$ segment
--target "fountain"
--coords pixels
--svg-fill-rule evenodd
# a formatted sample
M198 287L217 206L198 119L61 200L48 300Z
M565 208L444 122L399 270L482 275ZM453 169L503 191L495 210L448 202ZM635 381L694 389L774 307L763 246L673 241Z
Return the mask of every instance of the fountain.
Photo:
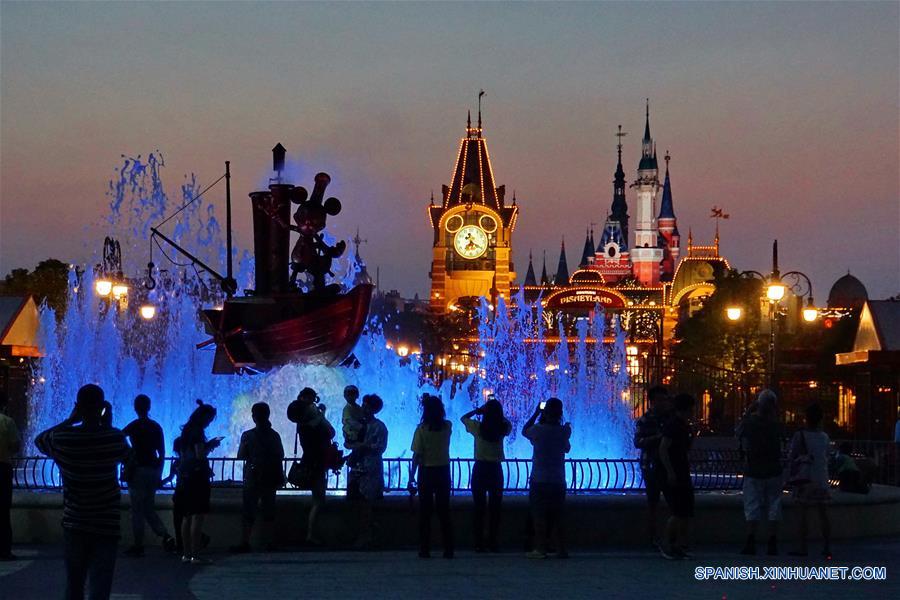
M68 310L60 319L46 306L41 311L41 338L45 356L38 365L30 401L31 434L62 420L70 410L78 387L90 381L101 385L113 406L114 424L120 428L133 418L131 402L137 393L149 394L154 404L150 415L163 425L168 447L199 398L216 406L219 414L209 433L224 436L223 453L233 456L241 431L251 426L249 406L263 400L272 406L273 423L291 452L293 425L286 419L285 408L303 386L315 387L339 430L343 386L353 383L364 393L378 393L386 404L380 416L390 430L387 458L408 456L412 434L418 420L418 398L425 392L442 395L454 428L451 455L472 457L472 442L456 419L491 392L502 401L515 429L508 440L507 457L530 457L530 446L518 432L538 402L554 394L563 400L567 419L573 422L572 457L611 458L631 456L631 413L626 396L628 388L623 335L614 318L597 309L591 319L577 323L577 336L568 342L560 330L561 343L548 351L540 308L513 311L500 302L494 311L483 303L480 310L480 368L463 380L445 381L438 387L421 378L419 356L402 360L388 347L376 323L371 322L353 350L358 367L289 364L255 375L213 375L214 351L195 348L208 338L198 317L199 310L218 307L224 298L219 288L188 264L168 273L154 267L147 275L160 282L152 291L140 291L157 307L154 319L143 318L138 310L97 300L91 270L70 277ZM162 159L153 153L146 160L127 158L110 185L110 214L107 221L110 232L126 241L125 257L144 257L151 242L150 225L197 195L200 187L192 176L181 185L179 202L172 202L162 184ZM211 261L224 262L222 239L213 204L202 198L182 211L171 235L174 241ZM240 255L234 275L240 289L252 285L252 260L246 251ZM345 259L334 270L343 290L349 289L358 266ZM589 338L601 338L606 334L615 337L614 344L588 343ZM138 272L138 264L124 264L125 272ZM141 281L131 281L137 295ZM518 297L516 306L525 306L524 298Z

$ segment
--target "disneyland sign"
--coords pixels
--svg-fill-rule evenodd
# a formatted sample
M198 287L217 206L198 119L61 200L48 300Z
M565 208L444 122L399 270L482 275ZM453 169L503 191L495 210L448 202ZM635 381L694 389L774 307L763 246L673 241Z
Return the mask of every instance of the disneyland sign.
M613 291L602 288L596 288L594 289L578 289L568 290L555 294L548 298L547 304L547 308L582 308L591 309L598 304L604 308L624 308L625 305L622 297Z

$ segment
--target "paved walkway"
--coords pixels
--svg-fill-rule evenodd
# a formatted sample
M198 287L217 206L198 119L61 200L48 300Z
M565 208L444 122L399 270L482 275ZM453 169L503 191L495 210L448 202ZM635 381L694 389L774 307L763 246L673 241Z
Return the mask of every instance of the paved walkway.
M455 560L419 560L413 552L290 552L236 556L214 555L215 564L203 567L185 565L153 548L144 559L121 558L117 564L113 599L196 598L200 600L307 598L396 598L406 600L414 598L539 598L546 599L615 598L765 599L806 597L825 598L879 598L900 597L900 539L839 544L835 548L838 557L829 566L886 566L888 580L876 582L785 582L697 581L694 576L696 566L794 566L827 564L820 560L783 557L743 557L735 555L733 548L701 549L692 561L668 562L649 552L607 550L574 554L570 560L528 560L515 552L489 556L460 551ZM25 559L15 563L0 563L0 599L61 598L64 575L59 547L36 547L18 551Z

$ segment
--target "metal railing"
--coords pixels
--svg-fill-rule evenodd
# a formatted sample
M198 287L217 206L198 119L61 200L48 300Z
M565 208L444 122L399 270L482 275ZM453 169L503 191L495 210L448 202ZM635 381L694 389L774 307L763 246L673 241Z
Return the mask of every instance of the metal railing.
M612 459L570 459L565 461L567 487L570 492L637 491L645 489L639 460L635 458ZM701 490L727 490L740 488L742 463L738 452L729 450L704 451L691 452L692 474L695 488ZM62 483L58 467L49 457L25 457L17 460L13 470L13 488L23 490L55 490L61 488ZM235 488L242 486L244 461L234 458L211 458L209 460L214 487ZM528 491L532 465L531 459L506 459L502 464L505 491L523 492ZM409 483L410 458L384 458L385 490L389 492L406 491ZM454 493L469 490L475 460L470 458L451 458L451 483ZM336 492L346 490L347 466L338 471L328 473L327 490ZM283 460L283 469L286 476L296 458L288 457ZM163 471L164 475L170 474L172 458L166 458ZM168 480L161 489L174 489L174 482ZM295 488L287 482L283 489L288 490Z
M567 487L570 492L616 492L639 491L645 489L639 458L617 458L613 459L570 459L565 461ZM736 490L742 487L744 465L741 451L737 449L704 448L691 450L690 459L692 478L695 489L705 491ZM900 447L892 442L862 441L852 441L854 458L869 472L869 480L873 483L897 486L900 481ZM13 469L13 488L24 490L54 490L62 488L58 466L49 457L25 457L17 460ZM230 457L210 457L209 461L213 476L213 486L222 488L238 488L242 486L244 461ZM528 492L532 465L531 459L508 459L502 462L504 489L510 492ZM384 458L385 492L407 491L411 458ZM451 484L454 493L469 490L475 460L470 458L451 458ZM346 491L347 466L336 472L328 472L327 489L333 492ZM296 457L286 457L283 461L283 472L287 475ZM163 472L165 476L171 472L172 458L166 458ZM168 481L161 489L174 489L174 481ZM296 489L290 484L285 483L284 490ZM867 459L871 466L863 466L863 459ZM835 441L832 446L836 448L840 441Z

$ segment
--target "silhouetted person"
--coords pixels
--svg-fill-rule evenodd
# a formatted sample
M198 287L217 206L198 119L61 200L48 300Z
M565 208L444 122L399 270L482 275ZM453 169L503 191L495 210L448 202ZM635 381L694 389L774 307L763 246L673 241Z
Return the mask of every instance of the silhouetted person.
M444 559L454 557L453 529L449 509L449 503L451 484L449 448L452 429L452 424L445 419L446 414L442 400L437 396L425 394L422 399L422 416L420 424L415 431L411 447L413 454L410 475L410 486L415 479L418 470L418 492L420 496L419 515L419 558L430 558L431 515L436 512L441 526Z
M562 422L563 406L559 398L551 398L539 405L523 427L522 433L533 445L532 469L530 482L529 499L535 534L533 550L526 555L530 558L547 558L550 539L555 541L556 554L558 558L569 558L565 541L565 499L566 495L565 456L570 450L571 424Z
M640 462L642 477L644 484L648 506L647 529L650 542L658 551L661 547L656 532L656 524L661 491L661 478L665 476L659 463L659 447L662 437L662 430L669 411L669 403L668 392L664 386L654 386L648 390L647 395L649 405L648 409L635 423L634 445L641 451Z
M308 517L306 540L309 545L320 546L324 543L317 535L317 527L318 517L326 499L327 472L326 455L329 451L335 435L335 430L325 416L325 406L319 403L318 394L311 388L304 388L297 397L301 407L297 424L297 433L303 452L301 461L307 477L306 488L311 491L312 504Z
M895 423L893 439L894 443L894 457L895 481L895 485L900 486L900 411L898 411L898 416Z
M833 463L834 469L834 474L838 481L838 488L844 492L866 494L870 491L868 477L864 474L856 460L852 457L853 449L851 442L845 442L840 443L838 451L835 455ZM868 459L862 459L864 465Z
M388 439L388 431L384 423L375 416L383 409L383 401L379 396L372 394L363 396L361 421L362 427L355 442L348 442L347 447L353 451L356 458L350 466L347 495L349 500L357 502L359 518L358 534L354 546L359 549L369 548L374 542L373 522L375 505L383 498L384 480L383 454L386 450Z
M511 430L511 425L504 415L502 405L491 395L484 405L461 416L461 421L468 432L474 436L474 451L475 463L472 471L471 480L474 508L474 536L476 552L483 552L487 549L493 552L499 551L498 538L504 483L502 464L504 457L504 440ZM487 543L485 543L485 512L488 512L488 528ZM481 416L480 422L472 417Z
M205 430L216 417L216 408L197 399L198 405L182 428L181 434L176 442L180 452L176 492L178 496L179 511L182 517L181 528L183 550L182 561L197 564L210 564L210 560L200 555L203 544L203 522L210 509L211 481L211 471L207 457L209 453L220 445L221 438L207 440Z
M777 555L777 535L778 523L781 519L782 495L784 484L781 459L782 428L777 415L776 396L773 391L767 389L760 392L754 410L748 410L736 429L736 434L744 451L746 460L743 482L742 495L745 517L747 524L747 539L741 554L756 555L756 538L759 520L768 521L769 535L766 554Z
M818 511L823 541L822 555L831 559L830 538L830 523L827 506L831 499L828 475L827 455L830 443L828 435L821 430L823 417L823 411L817 403L806 408L806 427L795 433L790 444L790 459L794 461L806 456L810 462L809 469L809 481L795 488L794 497L802 511L799 526L799 548L789 554L796 556L806 556L808 552L807 544L808 528L808 512L812 506Z
M357 403L360 395L358 388L354 385L347 385L342 392L346 403L342 410L342 432L344 439L344 446L350 450L352 444L360 440L364 425L364 414L363 407ZM355 453L352 451L347 465L351 465L355 460Z
M677 394L673 401L673 411L663 428L659 451L660 463L664 470L663 493L671 514L666 525L665 547L660 551L663 557L672 560L690 558L687 550L687 541L689 522L694 513L694 491L691 478L688 453L692 443L693 435L691 424L692 413L695 401L690 394Z
M161 540L165 549L170 551L174 546L174 542L155 510L155 494L160 484L165 453L164 435L161 426L149 417L151 401L148 396L141 394L134 398L134 410L138 417L126 426L123 431L132 446L133 453L127 465L126 476L131 506L132 527L134 539L134 545L125 551L126 555L135 557L144 556L144 527L146 522Z
M263 537L271 550L274 546L274 530L276 492L284 485L284 476L283 465L284 451L280 435L272 428L269 405L263 402L257 402L251 407L251 414L255 427L242 433L237 455L237 459L245 461L242 501L242 535L240 544L231 548L231 552L242 553L251 552L250 539L257 512L261 515L265 529Z
M117 470L118 465L127 459L130 450L121 431L101 423L105 396L99 386L88 384L79 389L75 405L69 417L57 425L39 434L35 441L37 448L55 461L61 473L63 486L63 519L66 584L65 599L70 600L84 598L86 583L90 600L106 599L110 596L117 552L120 515L119 511L120 493Z
M10 561L18 558L11 552L12 535L11 520L10 516L12 500L13 456L21 450L21 440L19 432L14 420L5 414L7 406L7 395L0 390L0 561Z

